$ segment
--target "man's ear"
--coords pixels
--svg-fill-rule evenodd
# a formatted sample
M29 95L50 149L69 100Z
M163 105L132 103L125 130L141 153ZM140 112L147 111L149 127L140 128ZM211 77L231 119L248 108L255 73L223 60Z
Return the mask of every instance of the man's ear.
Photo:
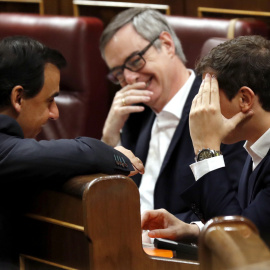
M23 87L21 86L16 86L12 89L11 96L11 103L13 107L16 111L18 114L21 110L21 103L23 96Z
M175 55L175 45L171 35L168 32L164 31L160 34L159 38L162 45L165 46L166 49L169 54L173 56Z
M242 112L244 112L244 113L252 109L254 102L255 95L252 89L248 87L244 86L242 87L241 87L238 93L239 97L239 104L241 108Z

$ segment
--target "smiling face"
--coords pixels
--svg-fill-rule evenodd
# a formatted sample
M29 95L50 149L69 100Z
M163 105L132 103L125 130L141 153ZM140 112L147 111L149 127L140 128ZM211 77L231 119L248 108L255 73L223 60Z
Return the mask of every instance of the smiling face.
M50 119L55 120L59 118L59 112L56 104L54 99L59 93L60 71L55 65L49 63L45 65L44 76L44 84L42 90L34 97L25 99L23 96L18 98L17 105L15 105L18 112L18 116L16 119L22 128L24 133L25 138L35 138L41 130L42 126Z
M151 101L146 104L156 111L160 111L179 89L179 84L178 80L179 74L175 76L176 72L178 72L180 68L176 68L176 63L181 63L180 59L176 56L173 42L169 34L163 31L160 35L159 39L162 45L160 49L157 49L152 45L143 56L146 62L143 68L136 72L131 71L127 69L124 69L124 73L125 81L120 84L123 87L128 84L130 85L136 82L146 82L146 89L153 92L153 96L151 97ZM105 61L110 69L123 65L126 59L135 52L139 52L145 48L150 42L146 40L136 32L131 24L129 24L119 29L108 43L104 49Z

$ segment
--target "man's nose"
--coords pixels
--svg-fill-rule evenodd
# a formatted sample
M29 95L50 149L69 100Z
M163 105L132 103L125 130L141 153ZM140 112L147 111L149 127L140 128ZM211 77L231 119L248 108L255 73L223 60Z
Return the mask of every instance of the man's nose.
M51 120L57 120L59 117L59 112L58 107L55 101L51 106L49 116Z
M127 84L132 84L137 82L139 77L139 73L137 72L132 71L126 68L125 68L123 72L125 80Z

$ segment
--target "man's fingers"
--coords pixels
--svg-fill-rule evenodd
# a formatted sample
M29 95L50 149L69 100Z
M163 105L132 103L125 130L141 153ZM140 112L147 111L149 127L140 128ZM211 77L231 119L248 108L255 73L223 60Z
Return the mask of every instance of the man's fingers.
M147 230L148 228L147 226L146 228L148 220L150 219L151 213L150 211L146 211L144 212L143 213L141 219L141 227L143 230Z
M129 150L121 146L116 146L115 149L119 151L125 155L129 159L135 170L136 171L131 171L129 175L130 176L137 174L138 172L142 174L144 173L144 166L141 160L137 157Z
M128 91L132 89L145 89L146 85L146 83L144 82L135 82L137 83L127 85L120 90L118 91L122 93L123 93Z
M203 87L201 93L201 101L204 107L209 105L210 104L211 96L211 75L208 73L207 73L204 79L204 82Z
M159 210L148 210L143 212L141 219L141 223L142 229L148 230L151 229L160 228L163 226L164 222L165 214L166 214L166 210L162 209L157 209Z
M122 107L118 109L118 113L117 110L115 114L117 115L121 115L125 116L130 114L131 113L136 113L144 111L145 107L143 106L124 106L126 107Z
M202 95L204 87L205 81L203 80L200 86L198 93L195 97L193 101L194 101L192 105L194 105L194 108L199 105L201 104L202 100Z
M193 99L191 106L190 112L191 110L191 112L195 110L197 106L201 104L201 97L204 85L204 79L201 84L198 92Z
M132 162L133 167L141 174L144 174L144 166L142 162L138 157L134 157L131 162Z
M166 238L164 235L164 233L165 229L155 229L157 230L152 230L148 232L148 236L151 238Z
M148 232L148 236L151 238L162 238L175 240L175 238L173 234L172 235L172 230L168 229L154 229L156 230L152 230Z
M219 89L218 82L215 75L212 75L211 82L211 94L210 103L213 104L214 104L220 108L220 104Z
M147 95L129 95L118 99L117 102L120 107L124 107L138 103L146 103L150 101L151 99L151 97Z

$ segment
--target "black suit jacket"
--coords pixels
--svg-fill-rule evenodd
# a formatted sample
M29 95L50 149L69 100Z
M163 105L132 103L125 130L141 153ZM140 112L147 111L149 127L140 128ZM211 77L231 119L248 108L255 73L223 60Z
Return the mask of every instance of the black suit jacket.
M251 171L252 161L250 157L248 156L240 179L238 192L235 191L227 177L225 168L221 168L208 173L200 179L182 194L183 199L188 202L190 206L203 222L216 216L233 215L242 215L253 221L263 236L269 238L270 231L269 227L270 221L270 150L267 155L255 169L253 172Z
M194 183L195 180L189 165L194 163L194 151L189 131L189 114L192 101L194 97L197 93L201 83L201 78L197 77L192 86L183 110L182 117L177 127L164 159L156 184L154 192L154 209L164 208L175 215L182 220L186 222L190 222L194 220L198 220L197 216L193 214L188 205L180 196L184 190ZM149 147L152 126L155 119L155 114L149 107L145 106L145 110L141 113L131 114L123 128L121 138L122 145L132 151L145 163ZM222 145L221 150L224 154L230 178L236 188L246 156L246 152L243 148L243 143L239 143L234 145ZM133 179L139 187L141 180L141 175L136 175Z

